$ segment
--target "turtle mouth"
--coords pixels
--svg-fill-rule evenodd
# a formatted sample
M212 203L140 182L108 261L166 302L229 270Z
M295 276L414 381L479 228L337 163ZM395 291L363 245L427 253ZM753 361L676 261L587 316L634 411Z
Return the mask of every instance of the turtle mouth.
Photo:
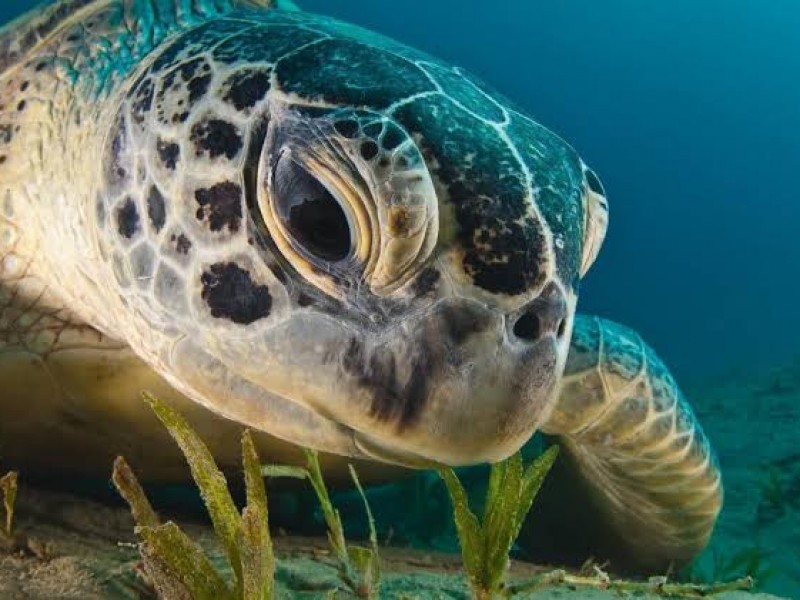
M414 469L433 469L442 467L442 463L411 452L390 447L377 438L366 433L353 430L353 440L355 448L361 457L369 459Z

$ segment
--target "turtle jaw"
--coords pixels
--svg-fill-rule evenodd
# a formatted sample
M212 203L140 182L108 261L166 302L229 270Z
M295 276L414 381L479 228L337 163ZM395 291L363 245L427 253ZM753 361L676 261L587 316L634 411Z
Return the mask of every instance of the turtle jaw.
M465 298L446 298L416 316L400 320L381 330L310 311L295 315L260 339L266 353L255 352L224 362L253 385L351 433L354 453L377 460L419 468L434 463L457 466L504 459L527 441L547 415L563 368L565 345L548 333L531 342L511 338L507 317L502 311ZM294 442L336 452L321 439L297 439L297 428L275 414L266 431ZM281 433L292 429L292 439Z
M354 430L355 447L367 458L414 468L431 468L443 465L456 467L495 462L506 458L526 443L544 421L553 404L561 376L559 346L554 336L548 336L524 354L518 364L528 366L507 368L495 363L477 378L443 380L429 401L429 411L414 426L407 428Z

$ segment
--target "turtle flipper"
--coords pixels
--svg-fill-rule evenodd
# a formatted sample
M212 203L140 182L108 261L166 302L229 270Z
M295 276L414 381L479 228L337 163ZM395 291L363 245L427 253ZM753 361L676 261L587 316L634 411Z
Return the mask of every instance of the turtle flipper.
M685 562L697 554L707 543L722 504L722 486L717 462L706 437L687 402L661 360L633 331L602 319L578 315L559 401L542 430L557 437L569 455L568 464L589 492L590 506L607 535L592 550L598 559L611 559L618 568L660 568L672 562Z

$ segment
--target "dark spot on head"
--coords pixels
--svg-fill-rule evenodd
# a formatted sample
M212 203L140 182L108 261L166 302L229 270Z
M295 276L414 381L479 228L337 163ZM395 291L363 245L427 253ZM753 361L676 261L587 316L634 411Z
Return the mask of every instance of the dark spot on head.
M235 233L239 228L242 215L242 188L237 184L228 181L214 185L210 188L198 189L195 193L195 199L200 207L197 212L197 218L208 222L211 231L221 231L226 225L230 232Z
M433 267L427 267L417 278L413 284L413 291L416 296L423 296L433 291L435 288L441 277L440 271Z
M433 369L433 362L424 349L414 356L407 378L402 377L398 372L395 354L390 349L382 348L370 351L356 338L352 338L342 355L342 367L345 373L355 378L359 385L368 390L372 395L371 416L384 421L395 420L401 429L412 425L417 419L429 393L430 376Z
M17 106L17 111L24 111L24 110L26 107L26 102L27 101L23 100L19 102Z
M254 284L249 272L241 268L235 262L213 264L201 277L201 282L203 286L202 297L210 309L212 316L216 318L224 318L239 324L249 324L266 317L270 314L272 299L267 286Z
M222 99L227 103L232 105L239 111L246 109L251 108L264 98L270 87L269 71L261 70L245 70L233 74L226 82L224 87L227 89Z
M371 160L379 153L379 149L376 143L370 140L361 144L360 149L361 156L366 160Z
M461 345L472 335L482 332L489 326L490 322L489 318L485 312L473 309L466 304L453 305L451 304L443 304L439 311L442 334L456 345Z
M160 139L157 142L157 152L161 161L167 169L174 170L176 167L180 157L180 147L177 143L167 142Z
M177 253L183 255L187 255L190 250L192 245L191 241L187 238L185 234L182 233L177 236L173 234L169 240L175 244L175 249Z
M117 211L117 219L118 231L120 235L128 239L132 238L139 230L140 224L140 217L134 201L131 197L128 197Z
M208 91L212 79L212 75L203 75L190 80L187 86L189 91L189 103L192 104L202 98Z
M306 307L311 306L315 304L314 298L304 293L300 293L297 298L297 303L299 307Z
M221 156L231 159L235 158L241 149L243 144L241 135L235 126L225 121L217 119L209 119L196 124L192 129L190 139L194 143L197 156L207 155L212 159Z
M24 80L20 86L20 91L24 92L29 88L30 82L26 80L25 82Z
M144 123L147 113L151 108L154 95L154 85L151 79L146 79L140 83L136 89L131 107L131 115L134 121L140 125Z
M95 207L95 214L98 225L102 226L104 224L106 217L106 211L105 202L102 196L98 196L96 200Z
M6 155L0 155L0 164L4 164L5 163L7 159Z
M338 133L346 138L354 138L359 132L359 126L358 122L352 119L345 119L334 122L334 128Z
M407 208L403 207L395 207L389 211L388 218L388 229L391 234L396 237L403 237L407 236L411 223L411 218Z
M147 200L148 210L148 215L155 231L160 232L166 221L166 210L164 197L158 188L154 184L150 189Z
M40 62L36 65L35 70L37 72L41 72L45 67L46 69L47 64L46 62Z

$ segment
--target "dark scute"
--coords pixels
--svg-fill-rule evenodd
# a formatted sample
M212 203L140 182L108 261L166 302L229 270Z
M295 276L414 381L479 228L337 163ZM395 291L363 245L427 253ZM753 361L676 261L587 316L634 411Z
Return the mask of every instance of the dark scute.
M192 129L190 137L195 146L197 156L208 155L211 159L223 156L230 160L235 158L242 148L243 141L239 131L233 124L219 119L209 119L196 124Z
M233 74L225 83L223 87L226 91L223 97L224 101L240 111L250 108L254 106L265 97L270 88L269 70L248 69Z
M110 153L104 166L106 183L111 187L115 187L119 186L125 182L128 176L128 172L124 163L124 155L127 151L127 147L129 142L125 123L121 115L117 120L113 128L113 136L109 150Z
M476 285L490 292L512 295L520 294L540 283L544 275L540 262L545 254L545 239L538 223L528 215L527 187L523 170L513 152L499 136L493 127L461 110L444 97L434 96L418 100L400 108L394 117L410 131L423 136L422 149L438 161L437 176L448 189L450 201L453 205L459 227L458 240L464 251L463 264Z
M180 147L178 144L171 142L166 142L160 139L157 142L157 152L162 163L168 170L175 170L175 169L180 158Z
M406 137L400 129L393 125L387 128L381 140L381 144L384 149L388 151L392 150L402 144Z
M118 233L127 239L131 239L140 229L140 216L134 200L128 197L117 211L117 219Z
M370 140L365 142L361 144L360 149L360 153L363 159L369 161L377 156L379 149L376 143Z
M160 232L166 221L166 212L165 199L157 186L153 185L150 189L147 200L148 214L151 224L156 232Z
M242 207L242 187L232 182L227 181L215 185L210 188L197 189L195 193L195 199L200 207L197 212L198 220L207 220L209 228L216 233L226 227L233 233L238 232L243 214Z
M377 138L380 134L383 129L383 122L374 122L367 125L363 128L363 134L371 138Z
M435 89L433 84L415 64L379 48L344 39L320 41L289 56L275 65L277 78L283 90L308 98L319 98L331 103L380 109L411 95Z
M352 119L343 119L335 122L334 125L335 130L341 135L346 138L351 139L358 135L360 130L358 121Z
M249 272L243 269L234 262L212 264L201 276L202 291L201 296L208 306L214 318L224 318L238 324L250 324L269 315L271 310L272 298L266 285L259 285L254 282Z
M212 75L204 75L193 79L188 83L189 97L189 103L193 104L204 96L208 90L212 79Z
M134 122L140 125L144 123L148 113L151 109L155 91L154 83L149 79L144 79L136 87L133 96L131 107L131 116Z
M562 281L575 289L578 285L584 220L583 197L583 167L576 153L557 136L545 128L526 118L513 113L507 130L532 176L537 193L535 200L539 211L553 235L565 241L562 247L554 246L557 271Z

